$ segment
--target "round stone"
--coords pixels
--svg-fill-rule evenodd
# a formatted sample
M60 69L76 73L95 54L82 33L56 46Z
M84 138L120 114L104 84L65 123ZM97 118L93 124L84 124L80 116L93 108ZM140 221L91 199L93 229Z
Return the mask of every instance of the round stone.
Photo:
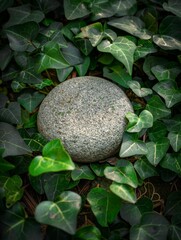
M102 78L89 76L73 78L62 83L55 87L45 98L41 104L39 109L37 123L39 132L49 140L57 138L61 140L65 148L68 152L73 160L79 162L93 162L105 159L112 156L118 152L121 144L122 137L125 127L125 114L128 112L133 112L132 106L129 100L121 88L115 84Z

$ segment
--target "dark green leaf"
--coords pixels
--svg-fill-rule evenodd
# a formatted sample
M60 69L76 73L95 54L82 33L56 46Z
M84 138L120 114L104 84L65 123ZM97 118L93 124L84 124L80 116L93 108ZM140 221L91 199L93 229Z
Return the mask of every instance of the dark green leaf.
M164 212L166 216L172 216L176 215L176 214L181 212L181 191L177 191L170 193L167 199L165 207L165 212Z
M173 240L171 239L177 240L181 240L181 214L179 213L177 213L177 214L173 216L171 220L171 224L169 228L168 236L168 240Z
M5 150L4 154L3 152L3 157L9 156L13 156L26 154L31 152L30 148L27 146L21 137L19 133L14 126L11 125L7 123L1 122L0 125L0 148L4 148Z
M23 127L26 128L33 128L37 126L37 112L33 114L31 114L27 111L23 109L22 110L22 117Z
M90 12L87 7L85 3L83 1L73 0L64 0L64 7L65 17L69 20L73 20L79 18L81 18L88 15Z
M167 11L171 12L176 15L176 16L181 17L181 2L178 0L168 0L168 3L164 2L163 4L163 8Z
M104 175L104 170L107 166L111 166L107 163L101 163L103 164L95 163L91 163L90 166L94 173L99 177L103 177Z
M1 108L0 116L0 120L1 122L5 122L15 124L20 124L21 122L21 109L19 103L15 102L10 102L7 108Z
M137 1L135 0L119 0L116 5L116 16L125 16L134 15L137 9Z
M106 189L100 188L93 188L88 194L87 199L96 218L98 222L101 226L106 227L108 226L108 224L112 223L116 217L120 209L121 205L121 201L119 197L118 197L114 194L105 190Z
M33 151L42 151L43 148L48 141L39 133L36 133L31 136L28 136L23 138L25 142L30 148Z
M39 175L41 176L34 177L30 175L29 176L29 180L31 185L36 192L40 194L44 194L45 190L44 192L44 175Z
M41 11L45 13L45 14L57 9L60 5L61 6L59 1L57 0L51 0L51 5L49 0L42 0L44 1L40 0L36 0L37 6Z
M86 56L87 56L92 52L93 48L93 47L89 39L83 38L85 39L80 39L76 38L75 41L80 51Z
M85 76L89 68L90 64L90 57L85 57L85 58L82 64L80 64L76 66L75 67L76 71L77 71L79 76Z
M69 68L60 69L56 69L57 76L59 81L62 82L67 79L67 78L71 73L73 71L73 67L67 67Z
M43 99L44 99L45 95L38 92L34 92L33 94L27 93L25 93L19 96L18 98L18 102L30 113L34 111L36 107L40 104Z
M95 176L89 167L90 166L84 165L81 166L77 165L75 169L71 172L71 176L74 181L76 181L82 179L94 180Z
M101 237L101 233L99 229L97 227L93 226L86 226L79 228L74 236L74 239L77 240L99 240L103 237Z
M149 88L145 88L141 87L140 83L136 81L130 80L132 81L128 81L127 84L138 97L144 97L148 95L152 94L152 90Z
M46 87L54 85L53 81L49 79L43 79L41 82L41 83L34 84L34 86L38 89L42 89Z
M80 64L83 62L83 59L80 52L78 48L75 47L72 43L68 43L66 48L62 48L62 53L65 60L66 61L71 65L74 65L72 66Z
M91 7L91 11L93 15L93 17L92 17L94 21L101 18L108 18L114 15L117 9L116 10L117 5L114 5L118 2L116 0L112 0L112 4L111 5L109 1L95 0L97 1L94 1Z
M27 68L23 70L19 73L19 75L17 79L20 83L21 82L29 84L33 84L33 85L37 84L41 84L43 80L41 75L37 73L34 69L35 68L30 67L28 68Z
M12 81L11 86L11 87L14 93L15 92L19 92L24 89L26 88L26 84L25 84L21 82L15 81L16 80Z
M14 1L15 0L1 0L0 3L0 12L2 12L8 8L9 7L13 5Z
M149 40L139 39L138 42L137 47L135 51L134 56L135 61L137 61L139 59L144 57L149 54L157 52L157 48L155 46L152 42L153 41Z
M0 62L0 68L2 72L8 65L12 58L13 54L12 55L12 50L10 49L8 45L5 45L4 47L0 49L0 57L1 55Z
M178 152L181 148L181 132L169 132L168 137L169 140L172 147L175 152Z
M5 107L7 102L8 102L8 97L2 93L0 93L0 109L4 108Z
M166 126L168 131L173 132L181 132L181 123L180 118L181 120L181 114L178 114L174 116L170 119L163 119L163 123L164 122Z
M62 171L69 170L74 170L75 168L75 166L70 157L68 153L67 153L59 139L55 139L51 141L44 146L42 153L43 156L36 156L32 161L29 167L29 171L32 176L37 176L43 173L52 172Z
M77 215L80 209L81 205L81 197L76 193L70 191L66 191L57 197L57 199L55 202L47 201L43 201L36 207L35 214L35 218L38 222L52 226L63 230L68 233L72 235L75 234L76 230L77 219Z
M167 134L167 128L165 124L158 120L156 121L155 121L152 127L153 128L148 129L148 135L150 140L154 142L161 138L165 137Z
M180 153L167 153L160 163L160 164L162 167L170 170L177 173L177 174L181 175L181 159L180 155L181 157Z
M0 148L0 172L4 173L5 172L11 170L15 168L15 166L4 159L2 157L4 150L3 148Z

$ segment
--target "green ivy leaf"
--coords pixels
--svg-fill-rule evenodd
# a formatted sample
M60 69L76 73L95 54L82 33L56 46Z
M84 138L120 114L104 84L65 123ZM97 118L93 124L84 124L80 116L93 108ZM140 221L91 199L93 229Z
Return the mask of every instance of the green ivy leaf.
M168 149L170 144L169 145L169 141L168 138L164 137L166 138L160 138L155 142L150 142L146 143L146 144L148 151L146 155L146 156L148 160L152 165L157 166L158 164L162 159L165 155Z
M180 153L167 153L160 163L160 165L164 168L168 169L180 175L181 175L181 162Z
M136 173L133 166L129 161L123 160L119 160L116 165L115 167L109 166L105 168L104 173L105 177L118 183L127 184L132 187L135 188L137 188L138 184L138 180L136 174Z
M35 218L38 222L52 226L60 229L72 235L75 234L76 230L77 219L77 215L80 209L81 205L81 197L76 193L70 191L66 191L57 197L57 199L55 202L49 201L43 201L36 207L35 214Z
M52 172L62 171L69 170L74 170L75 168L75 166L70 157L68 153L67 153L59 139L55 139L46 144L43 149L42 154L44 156L36 156L32 161L29 167L29 171L32 176L37 176L43 173Z
M9 41L9 44L12 50L17 51L23 52L24 51L32 52L33 51L36 49L35 45L33 41L36 37L37 36L39 31L39 27L37 23L33 22L28 22L26 23L20 24L13 26L10 27L5 30L6 33Z
M136 203L137 199L136 196L135 189L129 186L124 184L121 184L114 182L110 185L110 190L116 195L118 196L125 201L132 203Z
M143 239L151 240L155 240L162 239L163 240L167 238L169 223L164 216L163 216L156 212L150 212L143 214L143 215L139 224L140 225L135 225L131 227L130 232L130 240ZM153 230L154 228L154 232Z
M181 148L181 132L169 132L168 137L169 140L172 147L175 152L178 152Z
M146 144L140 140L138 138L136 134L131 134L125 133L123 137L121 148L119 154L120 157L123 158L132 156L137 155L143 155L147 154L147 151Z
M121 205L121 201L119 197L118 197L114 194L105 190L106 189L100 188L93 188L88 194L87 199L96 218L98 222L101 226L106 227L115 220L116 217L120 209Z
M116 2L116 16L125 16L134 15L137 9L137 1L135 0L121 0L120 2L119 0L117 4Z
M60 69L56 69L56 71L59 82L62 82L67 79L67 78L71 73L73 71L73 67L67 67L69 68Z
M5 150L3 154L3 157L9 156L13 156L27 154L31 152L30 148L27 146L21 137L19 133L15 127L7 123L1 122L0 125L0 148L4 148Z
M144 97L149 95L152 94L152 90L149 88L142 88L139 82L138 81L130 80L132 81L128 81L127 84L138 97Z
M86 56L82 64L76 65L75 68L79 76L85 76L89 68L90 64L90 57L87 56L87 58Z
M9 7L13 5L14 1L15 0L9 0L3 1L4 0L0 1L0 12L3 12L5 10Z
M44 79L40 82L42 83L34 84L34 85L36 88L41 90L42 89L46 87L54 85L53 81L49 79Z
M164 214L167 216L172 216L176 215L176 214L181 212L181 191L175 191L171 193L170 193L168 197L165 205L165 209Z
M45 14L57 9L57 8L61 6L59 1L55 0L52 0L51 3L51 5L49 1L50 0L42 0L44 1L40 0L36 0L37 7L43 12L45 13Z
M80 52L78 48L77 48L71 43L67 43L67 47L63 48L62 49L62 53L65 60L71 65L77 65L82 63L83 61L83 59Z
M158 120L156 119L160 119L166 117L167 117L171 114L171 110L166 107L164 103L159 96L155 95L149 100L148 101L146 106L146 110L148 110L153 116L154 121Z
M31 94L29 93L25 93L19 96L18 98L18 102L30 113L34 111L36 107L40 104L43 99L44 99L45 95L38 92L35 92Z
M181 223L180 218L181 220L181 214L179 213L178 213L172 217L171 220L171 224L169 228L168 237L168 239L172 240L170 239L180 240L181 238L180 239L181 233Z
M102 41L97 47L99 51L103 52L107 52L112 54L116 59L122 63L123 63L127 70L130 75L132 74L132 69L134 60L133 58L136 47L135 43L127 38L128 37L117 37L117 39L112 43L107 40Z
M4 173L5 172L6 172L15 168L15 165L14 165L10 163L4 159L3 158L2 156L4 152L4 149L2 148L0 148L0 172Z
M139 37L139 38L147 40L151 38L151 34L146 28L145 30L145 25L143 21L139 18L135 16L123 16L125 17L117 18L113 19L108 22L108 25L110 25L117 28L127 32L134 36Z
M174 115L171 119L164 119L162 120L165 124L167 128L168 131L173 132L181 132L181 123L180 118L181 120L181 114L176 114L178 115Z
M149 54L157 52L157 48L155 46L152 42L153 41L149 40L139 39L138 42L137 47L135 51L134 56L135 61L137 61L139 59L144 57Z
M7 108L1 108L0 116L0 120L1 122L5 122L15 124L21 124L21 109L19 103L15 102L10 102Z
M153 117L152 115L149 111L145 110L144 110L140 113L139 118L136 114L129 112L126 114L126 118L130 121L129 122L127 125L126 131L129 132L140 132L142 129L147 128L145 129L152 127L153 123Z
M177 39L171 36L163 35L154 35L153 38L154 43L158 45L161 48L165 50L180 50L181 52L181 41L180 41Z
M90 166L94 173L99 177L103 177L104 175L104 169L109 166L111 166L107 163L100 163L102 164L96 163L91 163Z
M95 178L95 176L89 167L90 166L84 165L81 166L77 165L75 169L71 172L71 176L74 181L76 181L82 179L94 180Z
M171 12L176 15L176 16L181 17L181 2L178 0L168 0L168 3L164 2L163 4L163 8L167 11Z
M76 233L74 237L77 240L100 240L102 238L100 230L97 227L93 226L84 226L80 228L79 228Z
M80 3L80 1L70 0L65 0L64 3L64 7L65 17L69 20L73 20L79 18L81 18L89 14L90 12L87 7L85 3L81 1Z
M11 87L13 91L13 92L17 93L15 92L19 92L26 88L26 84L19 82L14 80L13 82L12 80Z
M25 142L30 148L33 151L42 151L43 148L48 141L39 133L36 133L31 136L30 135L26 137L23 138Z
M154 142L155 142L161 138L164 138L167 134L167 129L166 125L162 122L158 120L156 121L155 121L152 127L153 128L148 129L147 133L148 132L149 139Z
M93 48L93 47L89 39L83 38L85 39L81 39L75 38L75 40L74 40L80 51L86 56L87 56L92 52Z
M7 67L13 56L13 55L12 51L8 45L5 45L4 47L0 49L0 57L1 55L0 62L0 67L1 71L4 71L6 67Z

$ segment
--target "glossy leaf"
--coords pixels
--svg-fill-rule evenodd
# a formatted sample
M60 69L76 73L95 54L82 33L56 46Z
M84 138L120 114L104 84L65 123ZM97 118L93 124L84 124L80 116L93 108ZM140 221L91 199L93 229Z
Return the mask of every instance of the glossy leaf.
M142 217L139 225L133 225L130 231L130 240L156 240L161 239L159 240L164 240L168 237L167 236L169 224L165 217L156 212L148 212L150 213L145 213Z
M137 160L134 165L135 170L136 170L140 177L140 178L144 180L144 179L155 176L159 176L159 174L155 167L148 162L146 158L142 158L138 160Z
M77 215L80 209L81 205L81 197L76 193L69 191L67 191L62 193L62 194L58 196L55 202L49 201L43 201L36 207L35 214L35 219L39 222L43 224L46 224L60 229L72 235L75 234L76 230L77 219Z
M88 15L90 12L87 7L85 3L81 1L80 3L80 1L68 0L64 0L64 5L65 17L69 20L73 20L79 18L81 18Z
M117 16L125 16L134 15L135 11L136 13L137 7L137 1L135 0L119 0L117 4L116 5L116 10L117 8L116 15Z
M181 148L181 132L169 132L168 137L169 140L172 147L175 152L178 152Z
M90 166L93 172L99 177L103 177L104 175L104 170L107 166L111 166L107 163L100 163L102 164L96 163L91 163Z
M77 65L82 63L83 61L83 59L80 52L78 48L77 48L71 43L67 43L67 47L63 48L62 49L62 53L65 60L71 65Z
M168 138L164 137L166 138L160 138L155 142L150 142L146 143L146 144L148 151L146 155L147 158L150 163L155 166L160 162L165 155L168 149L170 144L169 145L169 141Z
M20 203L14 205L10 210L6 210L1 216L0 222L3 224L3 228L1 234L2 239L10 240L11 239L15 237L15 235L17 239L26 240L31 240L35 238L41 239L42 238L42 234L40 224L31 218L27 218L27 214L24 209Z
M132 69L134 60L133 58L136 47L135 43L127 38L128 37L117 37L117 39L112 43L107 40L102 41L97 47L99 51L103 52L107 52L112 54L116 59L122 63L123 63L127 70L130 75L132 74Z
M68 153L67 153L59 139L56 139L51 141L45 145L42 152L42 156L36 156L32 161L29 168L29 171L32 176L37 176L43 173L51 172L55 172L68 170L72 170L76 167L75 166L70 157Z
M177 214L173 216L171 220L171 224L169 228L168 236L168 240L172 240L173 239L177 240L181 240L181 217L180 213L177 213Z
M155 121L151 129L150 127L147 132L148 132L149 139L154 142L160 139L161 138L166 137L167 133L167 128L165 124L161 121L157 120L158 121Z
M157 48L155 46L152 42L153 41L149 40L139 39L138 42L137 47L135 51L134 56L135 61L136 61L141 58L145 57L146 55L151 54L157 52Z
M60 69L56 69L56 71L59 82L62 82L67 79L67 78L71 73L73 71L73 67L66 67L68 68Z
M133 165L129 161L123 160L119 160L116 165L115 167L109 166L105 168L104 173L105 177L118 183L127 184L132 187L135 188L138 186L138 181L135 170L134 169Z
M80 228L79 228L74 236L75 240L100 240L101 238L101 233L99 229L97 227L93 226L84 226Z
M145 88L141 87L140 83L136 81L132 80L133 81L128 81L127 84L138 97L144 97L149 95L152 94L152 90L149 88Z
M166 202L164 214L167 216L173 216L177 214L178 213L180 213L181 209L181 191L177 191L170 193L168 197Z
M39 31L39 27L37 23L33 22L28 22L26 23L20 24L13 26L10 27L6 29L6 33L9 41L9 44L12 50L17 51L23 52L24 51L32 52L33 51L36 49L35 45L33 42L33 41L36 37Z
M168 11L174 14L179 17L181 17L181 2L178 0L168 0L168 3L164 2L163 4L163 8L167 11Z
M34 92L33 94L27 93L25 93L19 96L18 98L18 102L30 113L34 111L37 106L41 103L45 96L45 95L38 92Z
M115 7L115 3L118 1L113 0L111 6L109 2L110 1L106 1L98 0L94 2L91 7L91 11L93 15L92 19L95 21L96 20L102 18L108 18L114 15L117 9Z
M19 92L26 88L26 84L16 81L12 81L11 86L12 90L15 92Z
M21 122L21 109L19 103L15 102L10 102L7 108L1 108L0 115L0 120L1 122L5 122L15 124L20 124Z
M170 109L167 108L164 103L159 96L155 95L149 100L148 101L146 106L146 110L147 110L152 113L154 121L165 117L168 117L171 113Z
M121 147L119 154L120 157L125 158L123 157L128 157L136 155L143 155L147 154L147 151L146 144L137 138L137 135L133 134L129 134L127 133L125 134L124 134Z
M75 41L80 51L86 56L87 56L92 52L93 48L93 47L89 39L84 38L82 39L76 38Z
M127 125L126 131L129 132L139 132L143 129L145 128L149 128L152 127L153 123L153 118L152 114L148 111L147 110L143 110L138 117L136 114L129 112L126 114L126 118L130 121L129 122Z
M15 127L7 123L1 122L0 125L0 148L4 148L5 150L3 154L3 157L9 156L13 156L27 154L31 152L30 148L27 146L21 137L19 133Z
M82 64L76 65L75 68L78 73L79 76L85 76L89 68L90 64L90 57L85 57L85 58Z
M121 18L117 18L109 21L108 24L112 26L127 32L134 36L139 37L139 38L147 40L151 38L151 35L149 31L145 29L145 25L143 21L139 18L135 16L125 16Z
M94 180L95 176L89 167L90 166L84 165L81 166L77 165L75 169L71 172L71 176L74 181L76 181L82 179Z
M181 50L181 41L180 41L177 39L171 36L163 35L154 35L153 38L154 43L158 45L161 48L165 50Z
M88 194L87 199L96 218L99 224L104 227L108 226L108 224L112 223L116 217L120 209L121 205L121 201L119 197L118 197L114 194L105 190L106 189L100 188L92 188Z
M160 163L160 165L164 168L168 169L174 172L175 172L180 175L181 173L181 162L180 153L167 153Z
M110 190L116 195L118 196L125 201L132 203L136 203L137 199L136 196L135 189L129 186L124 184L121 184L114 182L110 185Z
M52 80L48 79L44 79L40 82L42 83L34 84L34 85L36 88L41 90L42 89L46 87L52 86L54 84Z

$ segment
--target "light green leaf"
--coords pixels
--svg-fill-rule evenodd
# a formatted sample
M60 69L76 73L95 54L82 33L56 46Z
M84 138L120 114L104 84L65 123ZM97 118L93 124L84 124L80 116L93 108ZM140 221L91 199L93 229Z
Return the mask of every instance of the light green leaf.
M181 148L181 132L169 132L168 137L169 140L172 147L175 152L178 152Z
M89 167L90 166L84 165L81 166L77 165L75 169L71 172L71 176L74 181L76 181L82 179L94 180L95 178L95 176Z
M138 97L144 97L149 95L152 94L152 90L149 88L145 88L141 87L140 83L138 81L130 80L132 81L128 81L127 84Z
M87 7L85 3L82 1L68 0L64 0L64 7L65 17L69 20L73 20L79 18L81 18L89 14L90 12Z
M167 153L160 163L160 164L162 167L170 170L177 173L177 174L181 175L181 160L180 153Z
M120 151L119 156L123 158L126 157L128 157L136 155L143 155L147 154L147 150L146 145L145 143L138 139L137 135L133 134L131 134L125 133L123 137L122 143Z
M40 104L43 99L44 99L45 95L38 92L34 92L33 94L27 93L25 93L19 96L18 98L18 102L30 113L34 111L36 107Z
M159 96L155 95L149 100L148 101L146 106L146 110L147 110L152 113L154 121L158 119L165 118L163 117L167 117L171 114L171 110L166 107L164 103Z
M60 171L71 170L75 169L75 166L70 157L68 153L67 153L59 139L56 139L51 141L45 145L42 152L42 156L36 156L32 161L29 167L29 171L32 176L37 176L43 173L52 172L56 172Z
M118 183L126 184L134 188L137 188L138 184L138 180L136 174L136 173L133 166L129 161L123 160L119 160L116 165L115 167L110 166L105 168L104 173L105 177Z
M138 42L137 47L135 51L134 56L135 61L137 61L139 59L144 57L149 54L157 52L157 48L155 46L152 42L153 41L149 40L139 39Z
M19 133L15 127L7 123L1 122L0 123L0 148L4 148L5 150L3 154L3 157L9 156L13 156L27 154L31 152L30 148L27 146L21 137Z
M12 50L17 51L23 52L26 51L31 52L35 50L36 48L33 42L33 41L36 37L37 36L39 31L39 27L37 23L33 22L28 22L26 23L20 24L13 26L10 27L5 30L5 33L6 31L9 42L9 44Z
M143 21L139 18L135 16L125 16L121 18L117 18L109 21L108 24L112 26L127 32L134 36L139 37L139 38L147 40L151 38L151 34L146 28L145 30L145 25Z
M43 53L38 54L36 61L37 61L37 72L40 73L45 70L50 68L57 69L63 69L69 67L70 65L65 59L59 48L58 44L54 44L52 47L52 44L46 44L46 45L44 48L44 49Z
M1 122L5 122L15 124L20 124L21 122L21 109L19 103L15 102L10 102L7 108L1 108L0 115L0 120Z
M124 184L121 184L114 182L110 185L110 190L116 195L118 196L125 201L132 203L136 203L137 200L136 195L135 189L129 186Z
M150 142L146 143L146 144L148 151L146 155L146 156L148 160L152 165L157 166L157 165L162 159L165 155L168 149L170 144L169 145L169 141L168 138L164 137L166 138L160 138L155 142Z
M57 197L57 199L55 202L49 201L43 201L36 207L35 214L35 218L38 222L52 226L62 230L72 235L75 234L76 230L77 219L77 215L80 209L81 205L81 197L76 193L70 191L66 191Z
M54 85L53 81L49 79L43 79L41 82L41 83L34 84L34 85L36 88L41 90L42 89L46 87Z
M107 52L112 54L116 59L122 63L123 63L127 70L130 75L132 74L132 69L134 60L133 58L136 47L135 43L127 38L128 37L119 37L112 43L107 40L102 41L97 47L99 51L103 52Z
M168 3L164 2L163 4L163 8L167 11L171 12L176 15L176 16L181 17L181 4L180 0L168 0Z
M129 122L127 125L126 131L129 132L139 132L143 129L145 128L149 128L153 126L153 117L151 113L147 110L144 110L140 113L139 118L136 114L129 112L126 114L126 118L130 121Z
M88 194L87 196L87 200L89 203L94 214L95 215L98 222L101 226L106 227L115 220L116 217L120 209L121 205L121 201L119 197L118 197L114 194L108 191L107 191L103 188L93 188Z

